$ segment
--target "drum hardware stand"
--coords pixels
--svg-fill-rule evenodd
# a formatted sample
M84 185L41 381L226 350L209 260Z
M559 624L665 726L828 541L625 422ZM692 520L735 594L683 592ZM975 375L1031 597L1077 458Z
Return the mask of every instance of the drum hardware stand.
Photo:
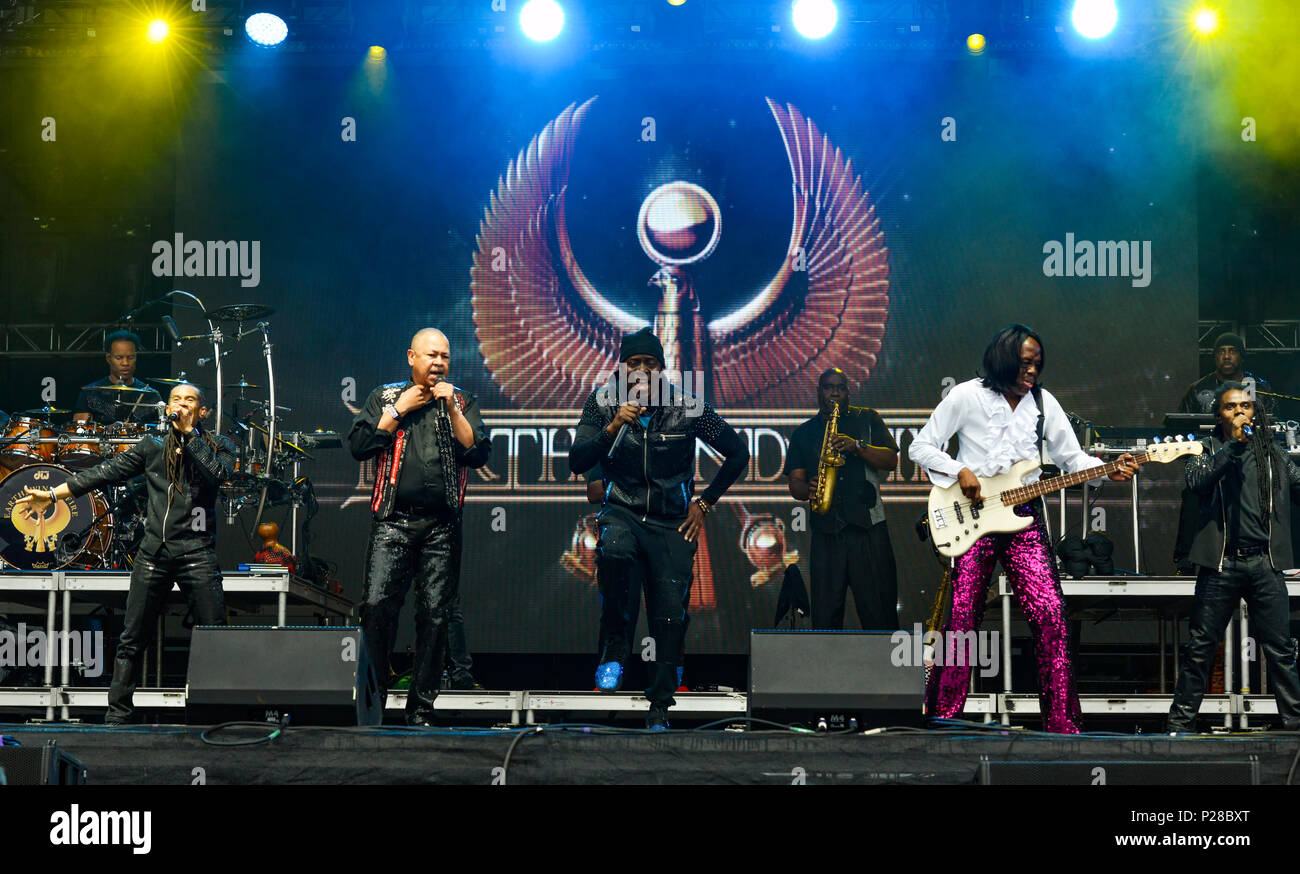
M213 357L216 374L216 408L218 412L215 425L215 432L218 437L221 433L222 422L220 412L223 408L223 390L222 357L221 345L224 340L224 336L221 330L207 315L207 309L199 298L191 293L180 290L174 290L163 296L183 295L193 300L204 314L209 327L209 333L179 337L176 341L178 347L184 342L188 340L200 339L211 340L213 347Z

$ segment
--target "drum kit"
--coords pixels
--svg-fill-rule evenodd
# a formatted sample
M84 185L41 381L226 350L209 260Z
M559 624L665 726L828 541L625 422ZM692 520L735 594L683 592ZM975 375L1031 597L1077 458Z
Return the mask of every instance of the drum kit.
M113 395L117 410L126 410L127 421L108 423L68 419L72 411L48 406L19 412L9 419L0 438L0 568L23 570L106 569L129 567L143 533L146 498L143 478L54 504L43 516L13 510L25 487L51 488L168 427L158 392L137 386L92 383L81 390ZM256 527L266 506L292 504L293 538L296 542L299 507L307 502L312 484L301 473L302 463L313 458L311 450L341 447L341 437L334 431L277 433L278 413L291 411L276 404L268 321L272 308L251 303L204 310L211 332L188 338L171 333L178 347L187 340L212 340L217 379L215 432L221 434L223 416L234 424L236 453L235 474L220 490L230 522L243 507L257 501ZM262 334L269 389L267 401L253 400L250 395L261 387L244 380L221 384L222 345L228 338L236 342L252 332ZM177 384L193 382L182 372L177 376L145 380L167 394ZM130 420L142 408L157 409L157 425ZM223 412L224 389L236 391L232 413ZM228 336L215 322L235 322ZM244 322L257 323L245 330Z

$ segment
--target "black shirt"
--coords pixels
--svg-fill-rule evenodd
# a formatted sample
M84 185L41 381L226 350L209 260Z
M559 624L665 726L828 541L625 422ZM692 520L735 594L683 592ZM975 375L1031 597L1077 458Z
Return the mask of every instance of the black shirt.
M1214 414L1214 393L1222 381L1218 379L1217 373L1210 373L1188 387L1180 406L1180 412L1187 413ZM1242 381L1253 380L1256 389L1260 391L1271 392L1272 388L1268 382L1249 372L1243 372ZM1258 402L1268 411L1273 411L1275 398L1267 396L1257 398Z
M409 381L394 383L372 392L363 409L355 418L348 436L349 449L357 460L369 458L392 446L397 432L402 432L404 443L394 508L400 511L417 511L422 513L450 511L447 504L442 465L435 428L440 413L436 401L406 413L393 433L378 428L385 403L381 393L388 388L394 400L414 383ZM456 390L467 398L462 413L470 424L476 443L466 449L456 440L453 429L450 439L457 458L451 460L452 470L458 464L463 467L479 467L487 462L491 447L475 397ZM451 488L459 488L459 483L453 483Z
M846 453L846 464L838 469L830 510L825 514L812 513L812 531L834 534L849 525L865 528L871 528L870 510L880 500L877 485L867 478L867 463L854 453ZM829 418L819 414L799 426L791 436L784 471L785 476L798 469L806 470L809 480L815 477L819 464L819 458ZM838 433L860 440L865 444L898 452L898 447L882 419L874 409L850 407L848 412L841 414L838 424Z
M1228 444L1234 463L1224 475L1223 484L1227 520L1226 541L1228 549L1266 546L1269 540L1265 504L1258 487L1258 464L1252 444L1233 440Z
M96 422L106 424L122 421L153 422L158 421L157 403L163 402L159 392L143 380L133 377L130 385L140 391L96 391L84 388L79 392L74 408L74 413L89 413ZM113 384L111 378L106 376L90 384L96 386ZM131 408L132 403L144 403L150 405Z
M415 511L423 513L448 511L444 490L444 480L436 430L440 413L434 402L407 413L401 421L401 427L407 430L410 439L399 476L395 508L401 511Z

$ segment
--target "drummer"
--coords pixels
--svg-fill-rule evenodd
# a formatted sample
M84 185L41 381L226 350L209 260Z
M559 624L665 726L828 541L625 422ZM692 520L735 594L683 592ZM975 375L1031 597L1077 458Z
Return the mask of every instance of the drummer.
M76 400L73 419L77 421L95 421L105 425L121 421L156 422L158 417L156 404L163 402L160 393L144 381L136 378L135 373L141 339L130 331L120 330L107 335L105 339L105 356L109 369L107 376L82 388ZM95 390L99 386L129 386L140 391Z

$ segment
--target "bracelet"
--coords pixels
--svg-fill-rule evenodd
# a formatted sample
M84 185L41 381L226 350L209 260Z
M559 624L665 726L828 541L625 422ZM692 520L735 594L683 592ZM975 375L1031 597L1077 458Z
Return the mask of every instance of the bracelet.
M394 404L390 403L384 407L384 411L392 418L396 421L400 422L402 417L397 410Z
M711 512L711 506L702 498L697 498L692 502L699 507L706 516Z
M50 499L52 503L57 503L57 499L55 493L55 487L48 487L48 491Z

